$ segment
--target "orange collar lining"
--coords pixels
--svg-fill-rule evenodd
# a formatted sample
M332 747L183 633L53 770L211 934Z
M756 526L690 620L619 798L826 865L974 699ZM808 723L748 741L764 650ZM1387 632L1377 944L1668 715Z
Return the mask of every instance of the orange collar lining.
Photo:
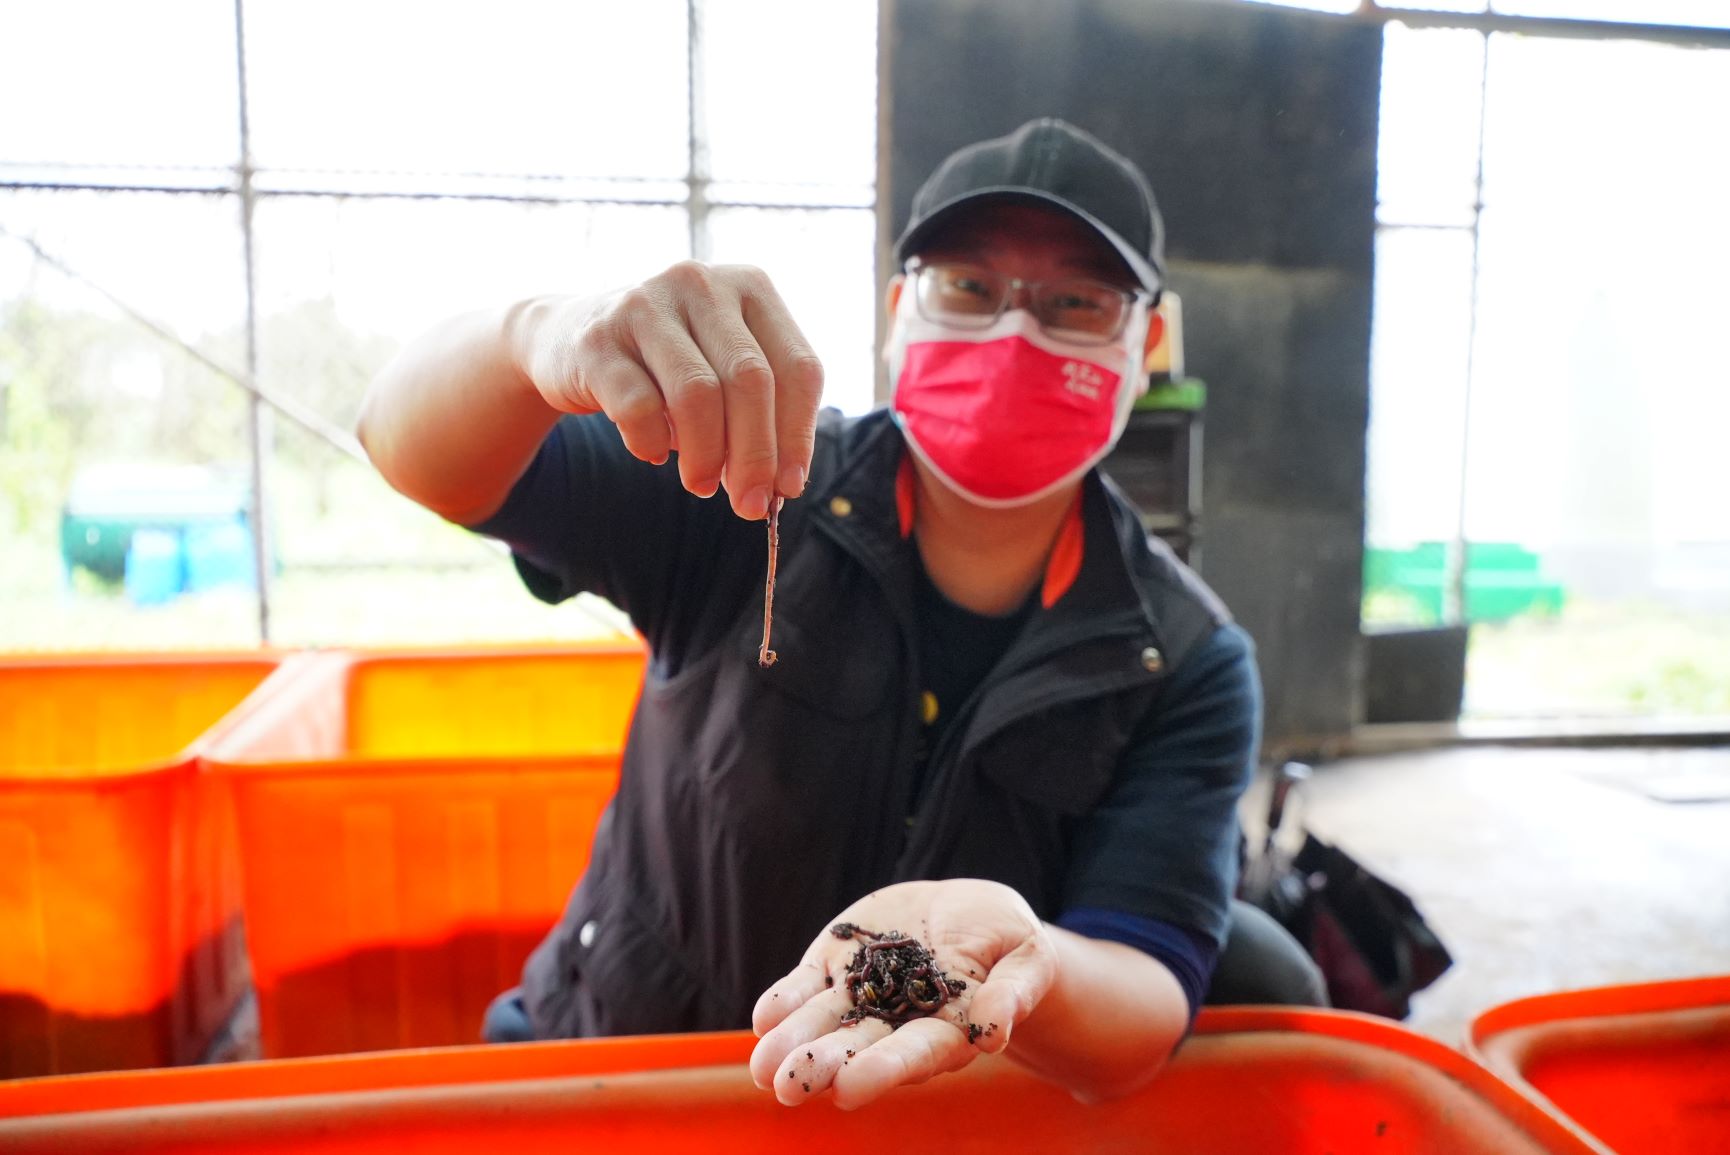
M1079 575L1084 557L1084 536L1081 512L1082 493L1078 490L1061 527L1047 562L1041 588L1041 603L1043 608L1050 609L1068 592ZM917 480L911 454L904 452L899 463L896 480L896 503L900 536L905 540L912 536L915 521Z

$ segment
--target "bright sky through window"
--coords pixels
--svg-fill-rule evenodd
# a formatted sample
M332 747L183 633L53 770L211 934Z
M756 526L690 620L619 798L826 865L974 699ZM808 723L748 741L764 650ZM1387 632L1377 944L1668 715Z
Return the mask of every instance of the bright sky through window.
M644 278L689 255L760 264L775 278L828 366L827 401L854 412L870 407L874 378L875 0L816 5L787 0L711 0L701 6L703 163L715 179L706 198L718 215L730 199L784 205L795 211L759 210L747 229L717 217L703 233L712 251L692 254L684 204L690 157L687 0L634 0L629 4L543 0L425 3L402 0L310 0L289 4L250 2L244 8L253 157L260 191L357 193L343 198L263 196L255 218L261 312L330 297L345 325L402 341L449 314L539 292L596 292ZM232 0L71 0L0 8L0 108L31 108L31 115L0 117L0 175L10 180L180 187L229 187L239 150L234 15ZM244 309L238 272L238 202L124 193L0 193L0 223L39 242L190 340L233 326ZM21 245L0 245L0 293L17 294L34 263ZM367 192L549 197L558 201L366 199ZM78 296L69 286L37 277L28 292Z

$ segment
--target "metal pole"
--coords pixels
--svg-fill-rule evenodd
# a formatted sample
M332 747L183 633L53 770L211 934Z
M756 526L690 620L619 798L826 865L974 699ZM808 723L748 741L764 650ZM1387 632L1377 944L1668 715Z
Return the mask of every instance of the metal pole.
M250 138L248 92L244 27L244 0L234 0L238 93L240 153L238 171L244 258L246 318L246 373L249 380L258 380L258 355L256 301L256 280L253 221L255 204ZM270 575L264 493L264 461L270 442L269 416L256 392L248 394L248 424L250 455L250 520L252 533L260 646L270 645Z
M225 380L235 385L311 435L358 462L370 465L370 460L353 435L287 395L279 394L212 358L99 283L44 249L34 239L13 233L0 224L0 238L15 240L29 249L38 261L56 270L69 279L88 288L110 302L121 314Z
M893 171L890 159L894 142L892 129L894 92L893 73L893 31L897 26L896 0L880 0L878 12L876 76L877 80L877 127L874 203L876 224L874 297L875 305L873 350L882 350L886 342L890 322L885 289L888 281L897 271L892 264L893 242ZM873 404L887 403L890 392L886 363L882 357L874 357Z
M687 61L688 151L687 192L688 242L691 259L706 262L710 257L707 187L710 176L704 102L702 94L703 74L701 36L702 10L701 0L687 0Z
M1483 61L1480 78L1480 113L1477 148L1477 167L1471 228L1472 250L1463 408L1463 426L1460 449L1460 490L1455 541L1448 560L1449 578L1443 616L1445 624L1468 624L1467 581L1469 542L1467 524L1469 497L1472 421L1479 296L1479 278L1481 243L1481 221L1484 205L1484 157L1486 131L1490 32L1483 31Z
M1485 34L1505 32L1517 35L1592 40L1633 40L1687 47L1730 48L1730 28L1684 24L1659 24L1572 17L1528 16L1496 12L1454 12L1365 0L1350 18L1381 23L1398 22L1412 28L1470 28ZM1631 3L1625 7L1633 14L1639 10Z

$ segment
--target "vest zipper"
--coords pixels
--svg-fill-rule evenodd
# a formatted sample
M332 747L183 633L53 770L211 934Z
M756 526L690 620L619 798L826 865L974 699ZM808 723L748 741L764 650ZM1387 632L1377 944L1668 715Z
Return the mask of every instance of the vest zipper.
M857 548L842 529L822 516L811 519L831 540L843 554L864 568L876 583L898 625L911 676L903 693L891 770L900 784L910 787L914 759L917 751L920 704L920 675L916 628L909 603L898 596L888 573L868 550ZM867 889L880 884L877 879L893 879L908 833L906 821L879 823L871 833L868 860L874 865ZM894 807L905 814L910 810L905 804ZM906 790L910 803L912 790Z

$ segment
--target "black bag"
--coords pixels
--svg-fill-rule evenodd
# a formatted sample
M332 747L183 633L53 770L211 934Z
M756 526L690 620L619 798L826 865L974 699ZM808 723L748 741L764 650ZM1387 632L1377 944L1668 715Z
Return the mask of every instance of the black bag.
M1276 841L1292 789L1309 775L1309 768L1292 762L1277 771L1268 817L1268 832L1261 854L1246 866L1240 897L1268 912L1298 940L1323 972L1332 1006L1403 1020L1410 1012L1410 996L1433 983L1451 964L1453 959L1406 893L1370 872L1343 851L1307 833L1295 856L1279 848Z

